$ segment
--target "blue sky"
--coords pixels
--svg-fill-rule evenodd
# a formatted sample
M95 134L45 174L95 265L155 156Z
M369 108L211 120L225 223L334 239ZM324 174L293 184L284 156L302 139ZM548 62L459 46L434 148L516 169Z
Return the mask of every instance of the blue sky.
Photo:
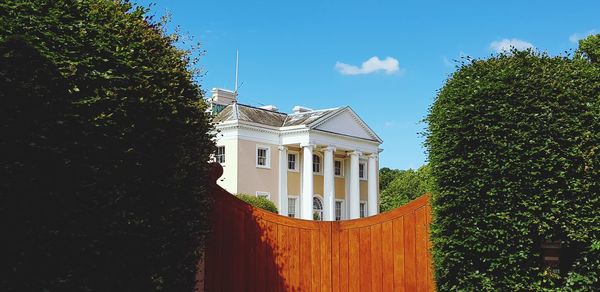
M464 55L483 58L511 44L521 48L532 46L555 56L576 48L576 39L591 33L600 33L600 1L361 1L154 1L138 0L143 6L153 2L152 13L159 16L168 11L172 15L170 27L179 26L180 30L200 42L205 53L198 64L205 74L198 81L208 93L213 86L232 89L234 85L236 48L240 53L239 88L239 102L254 105L276 105L281 111L289 112L295 104L317 109L349 105L384 139L381 166L401 169L416 168L427 162L421 133L426 126L422 122L436 94L455 67L453 61Z

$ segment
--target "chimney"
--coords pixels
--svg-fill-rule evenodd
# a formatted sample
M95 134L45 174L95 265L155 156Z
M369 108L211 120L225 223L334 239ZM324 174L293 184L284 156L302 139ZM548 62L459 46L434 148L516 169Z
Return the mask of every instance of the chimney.
M218 88L213 88L212 91L211 103L212 103L225 106L233 103L237 101L237 93L229 90Z
M294 114L297 114L307 112L313 111L313 109L306 107L297 105L295 106L294 106L292 110Z
M229 90L217 88L212 88L212 96L210 100L209 106L210 106L208 110L214 115L219 113L226 107L231 104L235 103L237 100L237 93Z

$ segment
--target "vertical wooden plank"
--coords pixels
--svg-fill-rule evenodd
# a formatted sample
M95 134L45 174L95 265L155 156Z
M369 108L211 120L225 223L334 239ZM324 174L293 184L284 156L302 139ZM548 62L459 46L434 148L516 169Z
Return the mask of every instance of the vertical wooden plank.
M312 267L313 269L311 258L312 247L311 246L311 231L308 229L299 229L299 247L300 253L298 265L299 273L300 277L299 278L300 291L310 291L312 286Z
M266 236L264 241L265 247L265 251L264 268L260 268L259 264L259 270L261 271L265 270L265 288L261 290L263 291L267 290L272 291L277 289L280 276L279 275L280 270L279 266L281 254L278 244L278 225L272 222L266 221Z
M291 258L290 261L290 279L289 286L290 290L297 291L300 287L300 257L299 259L300 253L299 228L294 227L290 227L289 249Z
M349 268L350 264L350 260L349 243L350 242L349 235L349 230L341 230L340 233L339 247L340 249L340 259L339 257L340 265L339 275L340 277L340 291L349 291L350 286L349 281L350 270Z
M245 240L243 243L244 270L243 273L245 283L244 290L250 292L256 291L257 281L257 268L256 263L257 251L259 243L258 238L262 231L259 227L256 219L250 211L245 214L245 220L242 231L244 232Z
M416 263L417 265L416 256L416 227L416 222L415 213L413 212L408 214L404 218L404 236L405 244L404 248L405 254L405 279L406 281L405 286L407 291L416 291Z
M228 291L233 289L231 281L225 281L223 274L227 268L235 264L234 259L233 253L231 251L233 248L233 243L236 237L236 231L234 222L236 214L235 209L225 205L223 207L224 214L222 217L223 238L222 251L222 261L221 266L219 279L221 283L219 285L222 291ZM232 277L232 274L229 275Z
M381 232L382 254L382 287L381 291L394 291L394 260L393 237L393 221L388 221L383 223L382 222Z
M219 241L215 243L218 245L220 262L218 258L217 260L219 261L217 270L216 270L219 274L216 278L218 282L216 286L219 290L223 290L227 287L224 282L222 278L227 265L231 263L230 256L232 255L228 252L228 248L230 248L231 242L231 233L230 235L227 228L231 228L230 220L226 219L233 216L233 208L229 207L222 203L220 207L221 207L221 215L218 216L219 224Z
M222 262L220 263L219 274L219 283L218 285L221 291L225 290L230 289L229 284L223 281L223 276L222 274L226 267L232 264L232 254L227 251L231 250L232 242L233 232L224 232L228 230L232 230L233 226L230 219L234 214L234 210L223 205L223 214L221 217L222 239L221 250L222 248L221 258Z
M406 291L405 278L405 268L404 270L405 262L404 237L404 223L403 225L404 218L400 216L400 218L393 220L393 240L394 278L394 291Z
M310 255L310 261L312 265L311 289L309 290L316 291L320 291L320 286L322 285L321 280L321 258L320 247L321 249L320 240L320 229L310 230L310 244L311 248Z
M213 289L211 277L212 275L213 262L212 258L215 254L214 246L214 241L213 237L215 233L215 223L211 212L211 216L209 217L210 231L206 238L206 244L204 250L204 285L203 289L198 290L201 291L210 291ZM216 208L217 203L215 201L212 206L212 213L216 212Z
M256 256L254 260L255 270L255 274L256 280L255 291L265 291L268 275L267 264L267 243L269 231L268 226L264 220L255 217L256 221L256 226L260 233L256 235Z
M320 258L319 262L321 263L320 268L320 290L318 289L317 291L329 292L332 291L332 241L332 222L325 222L320 224L319 235L320 248L319 249L320 254ZM339 247L335 249L339 251Z
M207 243L205 253L205 291L215 291L219 289L218 284L219 267L220 259L222 260L220 253L220 247L221 245L216 242L223 242L220 233L221 228L220 215L221 213L220 202L217 197L215 199L210 219L211 231L207 238Z
M428 265L427 234L426 228L427 221L425 207L421 207L415 211L415 223L416 251L416 271L417 279L416 283L417 291L427 291L428 273Z
M348 229L349 234L348 247L348 259L349 263L348 268L349 291L360 291L360 264L359 260L360 254L360 229Z
M288 291L289 283L289 276L290 268L289 270L290 261L289 234L289 227L282 225L278 225L278 238L277 242L278 250L277 254L278 262L277 260L278 280L277 291Z
M372 276L371 271L371 261L372 263L371 254L371 234L370 227L361 227L359 233L360 231L359 255L360 277L360 284L361 292L371 291L371 280Z
M382 255L382 244L381 227L381 223L372 225L370 229L371 233L371 276L372 282L371 281L372 291L382 291Z
M332 222L331 225L331 286L331 290L334 292L338 292L341 290L340 283L340 271L341 267L340 254L341 249L340 242L340 236L341 234L339 224L338 222ZM322 235L323 237L323 230Z
M232 259L233 261L231 279L233 291L239 291L243 290L246 285L244 281L244 252L245 235L244 228L246 217L242 210L236 210L234 217L229 219L235 227L232 229L234 237L231 252L233 255Z

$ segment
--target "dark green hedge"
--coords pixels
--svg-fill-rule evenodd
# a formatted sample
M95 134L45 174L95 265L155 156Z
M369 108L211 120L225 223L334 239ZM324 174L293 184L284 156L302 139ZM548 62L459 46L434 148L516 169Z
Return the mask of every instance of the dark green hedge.
M206 187L209 155L215 148L207 132L210 128L199 86L195 82L190 54L175 47L176 36L164 34L162 25L151 20L145 10L120 0L60 1L13 0L0 2L0 154L0 228L2 235L0 254L0 291L191 291L195 284L195 273L200 249L207 231L208 197Z
M274 203L268 199L263 197L259 197L246 194L237 194L236 197L241 200L251 205L274 213L278 213L278 210Z
M426 142L431 167L436 186L433 199L434 221L432 232L437 286L440 291L458 290L469 291L495 290L500 291L529 290L592 290L600 287L600 146L600 70L584 58L552 57L542 53L513 51L483 60L468 60L449 78L437 96L428 116L428 136ZM547 270L541 260L541 243L547 240L562 240L560 274Z

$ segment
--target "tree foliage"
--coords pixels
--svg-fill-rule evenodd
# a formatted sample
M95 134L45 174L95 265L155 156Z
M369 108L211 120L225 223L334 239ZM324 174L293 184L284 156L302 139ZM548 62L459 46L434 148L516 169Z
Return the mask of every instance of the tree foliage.
M578 53L588 60L592 63L597 65L600 64L600 34L595 34L597 35L592 35L586 38L579 41L579 46Z
M380 192L383 192L387 187L402 171L402 170L395 169L391 169L387 167L386 167L379 169L379 188Z
M424 194L432 192L433 186L433 182L430 173L430 169L428 165L425 165L416 170L394 170L394 172L390 170L386 172L395 174L385 188L381 190L381 199L380 208L382 212L391 210L399 207L411 201Z
M269 211L274 213L278 213L278 210L274 203L268 199L263 197L259 197L246 194L237 194L236 197L241 200L253 206Z
M197 261L207 226L207 162L214 147L208 132L211 126L205 113L199 86L195 83L190 52L175 48L177 36L164 33L163 25L146 16L147 10L122 1L37 1L17 0L0 2L0 137L0 177L0 209L4 248L0 250L1 268L0 288L5 291L189 291L193 288Z
M514 51L484 60L468 60L446 81L430 110L426 143L435 184L432 206L434 211L432 234L437 286L439 291L458 290L474 291L491 290L593 290L600 286L600 146L600 70L592 65L588 59L550 56L530 51ZM541 256L541 243L547 240L562 241L560 274L545 268ZM598 48L586 48L587 53Z

